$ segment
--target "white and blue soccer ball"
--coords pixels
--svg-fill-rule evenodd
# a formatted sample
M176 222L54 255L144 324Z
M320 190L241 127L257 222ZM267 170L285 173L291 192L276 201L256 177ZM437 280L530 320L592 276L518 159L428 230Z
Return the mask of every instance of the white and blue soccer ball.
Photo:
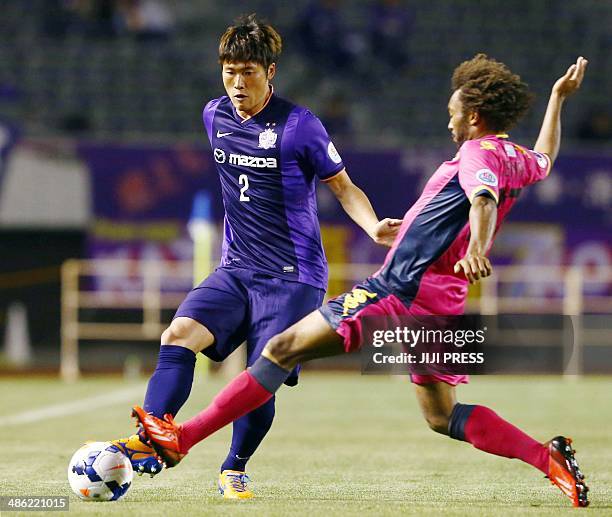
M68 465L68 479L71 487L75 494L85 501L116 501L125 496L133 480L133 470L129 460L118 447L109 442L91 442L85 444L75 452Z

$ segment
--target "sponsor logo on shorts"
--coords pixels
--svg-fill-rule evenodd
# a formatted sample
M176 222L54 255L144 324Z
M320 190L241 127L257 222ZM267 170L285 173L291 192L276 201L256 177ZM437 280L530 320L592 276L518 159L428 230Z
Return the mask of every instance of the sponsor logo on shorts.
M484 168L477 171L476 177L482 184L494 187L498 185L498 180L496 175L489 169Z
M352 292L346 294L343 303L343 318L349 315L349 311L353 310L365 303L370 299L377 297L377 293L372 293L364 289L356 288L351 291Z

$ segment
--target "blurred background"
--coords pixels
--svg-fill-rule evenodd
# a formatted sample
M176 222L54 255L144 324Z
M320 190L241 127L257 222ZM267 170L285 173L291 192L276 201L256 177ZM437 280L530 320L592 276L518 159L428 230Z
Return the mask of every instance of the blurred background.
M3 0L0 21L0 247L0 372L60 373L68 380L83 372L123 372L135 376L154 367L161 332L190 286L209 271L220 255L222 207L217 176L200 115L206 100L223 95L217 52L219 37L237 15L254 11L278 27L285 46L274 82L277 93L309 108L323 120L354 180L369 195L380 217L401 217L439 164L456 153L446 128L451 73L458 63L482 51L506 63L526 81L537 96L532 110L510 137L527 147L534 144L551 85L580 54L591 61L582 92L565 106L562 150L550 179L524 193L496 243L493 256L497 276L471 292L469 309L489 314L509 312L577 315L575 341L581 348L569 366L570 373L612 373L612 246L612 151L612 59L612 3L593 0L422 1L382 0L313 0L228 2L143 0ZM338 294L376 269L386 251L375 246L345 215L326 188L319 189L319 211L326 252L331 265L329 295ZM351 363L345 358L335 362L319 362L315 367L343 367Z

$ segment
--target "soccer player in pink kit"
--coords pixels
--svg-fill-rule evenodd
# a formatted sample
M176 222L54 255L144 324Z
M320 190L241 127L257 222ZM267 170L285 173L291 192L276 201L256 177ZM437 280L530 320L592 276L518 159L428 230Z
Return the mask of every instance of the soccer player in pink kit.
M463 313L468 285L490 275L493 270L487 255L503 220L516 201L521 189L546 178L559 151L561 130L560 115L565 99L579 89L588 63L581 56L553 86L540 134L532 151L509 141L503 132L511 128L527 110L531 98L526 85L503 64L480 54L458 66L453 75L453 92L448 105L450 120L448 127L460 149L453 159L442 164L429 180L421 196L405 215L400 232L381 269L350 292L337 297L270 340L259 359L218 394L208 408L182 424L176 424L169 415L163 421L135 406L134 414L143 426L155 449L168 466L175 466L193 445L240 416L266 402L283 383L295 365L312 359L357 350L364 341L362 324L365 317L380 316L458 315ZM456 398L456 385L468 382L467 375L411 375L424 417L434 431L470 443L476 448L495 455L520 459L540 470L571 499L574 506L587 506L587 489L575 458L570 439L559 435L543 445L484 406L459 403Z

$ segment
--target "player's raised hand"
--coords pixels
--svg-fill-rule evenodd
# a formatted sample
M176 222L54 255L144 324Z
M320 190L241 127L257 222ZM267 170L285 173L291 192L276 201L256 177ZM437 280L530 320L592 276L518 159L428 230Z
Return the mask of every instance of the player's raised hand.
M571 95L579 89L583 80L588 62L583 56L577 58L576 63L572 64L568 69L564 76L556 81L553 87L553 93L563 98L565 98Z
M492 273L492 266L488 258L484 255L468 254L454 265L454 272L456 273L463 272L468 280L470 284L474 284L481 279L490 276Z
M371 234L372 238L376 243L389 247L391 247L399 231L402 221L401 219L397 219L385 218L378 222L375 226Z

